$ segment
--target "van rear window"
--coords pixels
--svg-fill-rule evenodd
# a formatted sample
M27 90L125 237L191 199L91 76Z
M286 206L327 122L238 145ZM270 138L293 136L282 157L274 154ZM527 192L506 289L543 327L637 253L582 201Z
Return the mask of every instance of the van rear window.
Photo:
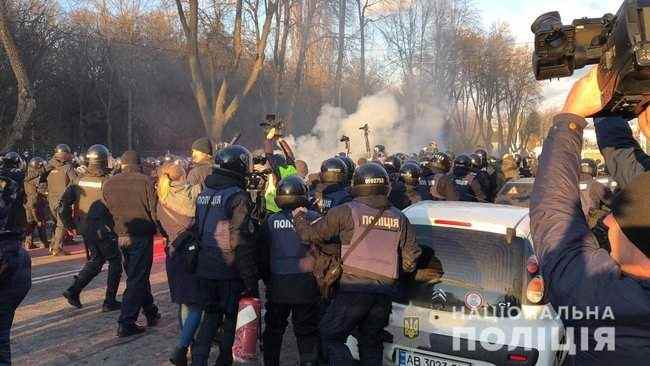
M467 312L478 307L481 312L485 311L492 315L502 315L509 307L519 307L522 299L525 270L525 241L519 237L508 244L504 235L453 228L438 227L423 225L415 225L418 242L424 250L418 265L418 272L404 283L403 302L439 310Z

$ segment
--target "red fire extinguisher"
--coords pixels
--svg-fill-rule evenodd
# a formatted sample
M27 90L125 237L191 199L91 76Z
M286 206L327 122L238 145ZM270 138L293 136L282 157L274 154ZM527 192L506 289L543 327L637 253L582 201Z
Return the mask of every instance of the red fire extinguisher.
M238 313L235 334L235 341L232 349L234 362L248 362L257 360L257 347L259 334L261 330L261 311L262 303L259 298L246 297L241 299L239 303Z

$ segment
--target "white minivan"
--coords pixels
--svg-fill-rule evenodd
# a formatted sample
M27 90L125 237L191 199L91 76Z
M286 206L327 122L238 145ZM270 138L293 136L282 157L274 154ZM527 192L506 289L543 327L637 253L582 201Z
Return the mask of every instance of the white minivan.
M530 235L528 209L501 205L458 202L439 202L425 201L407 208L404 212L415 228L418 242L423 247L423 254L418 265L418 273L400 282L402 298L394 302L388 331L393 337L392 343L384 343L384 365L411 366L558 365L564 361L565 352L556 350L564 343L565 330L544 296L544 282L540 274ZM347 344L356 355L356 340L350 336Z

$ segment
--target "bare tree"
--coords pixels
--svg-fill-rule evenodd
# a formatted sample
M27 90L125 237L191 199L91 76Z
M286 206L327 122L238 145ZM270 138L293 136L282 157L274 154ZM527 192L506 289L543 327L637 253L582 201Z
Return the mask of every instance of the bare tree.
M207 135L216 141L221 140L224 127L232 119L239 109L242 99L249 95L262 73L264 66L266 46L277 7L277 1L269 0L266 8L264 24L257 36L254 59L250 67L244 88L234 91L233 96L229 99L231 91L231 81L241 66L244 49L243 38L243 0L236 0L235 17L232 35L232 49L230 53L229 64L216 94L211 98L206 89L206 85L201 64L201 56L199 46L199 7L198 0L189 0L189 11L184 10L181 0L176 0L178 13L187 42L187 49L186 53L192 77L195 96L203 121Z
M32 91L32 87L22 60L21 54L16 44L12 33L9 26L9 8L7 0L0 0L0 39L10 62L17 85L17 107L12 126L11 132L5 143L4 150L13 147L17 142L23 138L24 130L29 121L36 107L36 100Z

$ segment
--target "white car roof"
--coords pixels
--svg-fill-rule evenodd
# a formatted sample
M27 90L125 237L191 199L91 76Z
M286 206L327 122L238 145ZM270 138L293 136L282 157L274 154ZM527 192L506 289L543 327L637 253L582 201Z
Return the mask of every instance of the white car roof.
M515 229L518 237L528 237L530 232L529 225L529 209L515 206L466 202L436 201L422 201L405 209L404 213L413 225L426 225L458 228L500 234L506 234L508 228ZM472 226L464 226L441 222L448 221L466 223Z

